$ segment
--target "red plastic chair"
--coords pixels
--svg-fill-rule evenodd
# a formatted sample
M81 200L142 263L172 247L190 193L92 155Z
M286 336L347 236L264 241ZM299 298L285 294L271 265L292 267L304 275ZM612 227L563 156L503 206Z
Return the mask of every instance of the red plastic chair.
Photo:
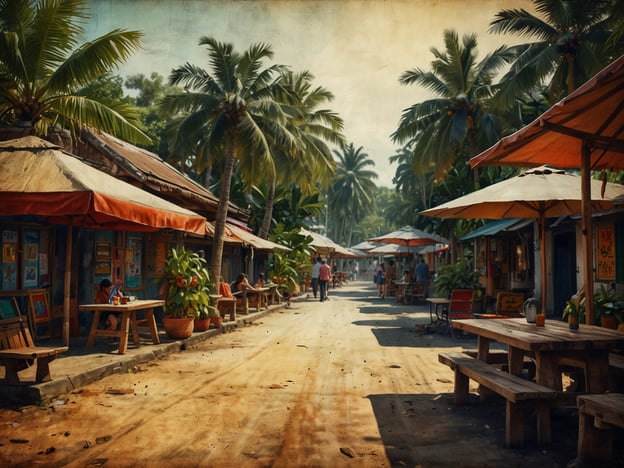
M452 324L453 320L474 318L473 312L474 290L453 290L451 293L450 303L446 315L446 319L450 331L453 337L455 337L455 333Z

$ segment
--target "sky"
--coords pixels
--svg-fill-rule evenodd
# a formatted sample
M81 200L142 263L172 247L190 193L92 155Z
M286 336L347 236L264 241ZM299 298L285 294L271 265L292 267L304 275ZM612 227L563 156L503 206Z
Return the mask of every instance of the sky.
M141 30L144 34L142 46L116 73L124 77L139 73L149 76L154 70L167 78L172 69L188 62L210 71L205 47L198 46L200 36L211 36L221 42L232 43L239 53L256 43L270 43L274 52L273 61L265 63L288 65L294 73L306 70L315 75L314 85L323 87L334 93L335 99L326 106L339 114L344 121L344 133L348 143L352 143L374 161L378 176L377 185L391 187L396 167L387 161L401 146L391 142L390 135L396 130L403 109L432 97L423 87L400 85L398 79L403 72L416 68L428 70L433 59L431 47L444 51L443 30L454 29L460 35L477 33L480 59L503 44L519 43L521 38L488 34L489 23L501 9L523 8L533 11L530 0L89 0L91 18L85 26L86 40L100 36L114 29Z

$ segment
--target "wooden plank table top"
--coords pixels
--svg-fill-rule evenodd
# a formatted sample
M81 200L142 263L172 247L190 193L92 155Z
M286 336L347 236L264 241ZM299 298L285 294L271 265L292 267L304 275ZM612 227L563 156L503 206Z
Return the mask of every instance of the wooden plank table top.
M157 300L147 299L145 300L136 300L123 304L116 305L112 304L87 304L79 305L79 310L94 312L94 315L87 344L87 348L92 348L96 336L110 336L119 338L119 346L118 350L119 354L123 354L127 351L128 337L128 332L132 330L133 342L137 346L141 343L138 331L138 325L146 325L149 327L153 344L159 344L160 343L153 310L164 305L164 300ZM103 312L117 312L121 314L120 326L119 330L98 329L100 317ZM145 310L145 318L142 320L137 320L136 311Z
M559 320L546 320L545 327L538 327L522 318L506 318L502 319L466 319L453 321L452 327L477 335L478 339L478 358L487 361L490 341L497 341L508 345L508 360L510 372L520 374L525 354L534 354L536 363L536 381L545 386L561 391L562 387L560 366L565 364L574 366L583 370L586 376L587 392L592 393L601 393L609 389L609 353L612 348L624 347L624 333L601 327L581 324L578 330L570 330L567 323Z

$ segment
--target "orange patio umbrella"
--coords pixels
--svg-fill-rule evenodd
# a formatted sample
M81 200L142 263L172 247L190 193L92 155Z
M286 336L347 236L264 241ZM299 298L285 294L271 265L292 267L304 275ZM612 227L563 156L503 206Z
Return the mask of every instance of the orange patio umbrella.
M64 289L64 309L63 342L66 347L69 341L69 314L72 231L72 225L95 229L141 231L145 232L170 229L201 235L206 234L206 219L201 216L115 178L90 166L51 143L34 136L0 142L0 172L2 176L0 183L0 216L35 215L51 223L68 225L66 244L67 253Z
M470 163L472 168L484 165L532 167L547 164L563 168L581 168L582 206L582 231L584 239L585 264L584 273L587 323L593 323L593 239L590 194L590 174L591 170L624 169L624 56L621 56L587 82L551 108L534 121L513 134L502 139L489 149L471 159Z

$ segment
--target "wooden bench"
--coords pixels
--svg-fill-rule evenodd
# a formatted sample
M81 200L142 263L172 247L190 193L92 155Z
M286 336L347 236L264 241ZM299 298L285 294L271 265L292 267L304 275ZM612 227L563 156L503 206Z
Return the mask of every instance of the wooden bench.
M624 394L616 393L607 394L595 394L581 395L577 397L577 405L579 412L579 426L577 450L577 458L583 463L595 463L604 466L613 463L613 446L612 427L624 428Z
M506 429L505 442L507 447L522 448L524 444L524 422L526 417L535 412L537 417L537 439L539 444L551 443L550 412L551 400L557 399L557 392L528 380L505 372L490 364L462 353L446 353L438 355L439 362L448 366L455 372L454 392L455 404L463 404L467 402L469 391L469 378L505 398L506 402Z
M34 345L27 322L26 317L18 317L0 320L0 365L5 366L5 382L12 384L16 384L20 382L18 372L29 367L36 360L37 365L36 372L36 382L39 383L51 380L49 368L49 363L55 359L58 353L67 351L68 347L40 347Z
M508 369L508 352L505 350L494 350L490 349L488 353L488 358L487 360L488 364L499 366L502 370L507 371ZM530 357L525 355L523 358L523 369L528 370L528 377L532 380L535 376L535 361ZM463 353L477 359L478 354L478 350L463 350Z

